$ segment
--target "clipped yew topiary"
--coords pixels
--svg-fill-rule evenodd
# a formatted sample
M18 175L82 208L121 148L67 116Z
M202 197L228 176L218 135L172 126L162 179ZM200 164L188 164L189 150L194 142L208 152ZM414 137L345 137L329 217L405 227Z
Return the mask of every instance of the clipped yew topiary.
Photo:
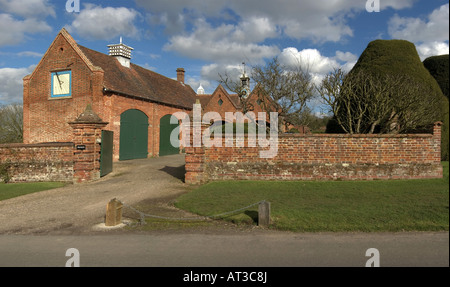
M448 141L448 132L445 140L445 131L448 127L448 98L444 96L439 85L421 61L414 44L404 40L376 40L370 42L351 71L345 76L337 102L340 107L339 112L334 115L346 132L355 133L414 133L428 131L435 121L444 121L443 136L443 151Z
M433 56L424 60L423 64L435 79L439 85L444 95L449 99L449 54L445 55ZM447 107L447 114L443 121L444 124L442 128L442 159L448 161L449 159L449 122L448 105Z

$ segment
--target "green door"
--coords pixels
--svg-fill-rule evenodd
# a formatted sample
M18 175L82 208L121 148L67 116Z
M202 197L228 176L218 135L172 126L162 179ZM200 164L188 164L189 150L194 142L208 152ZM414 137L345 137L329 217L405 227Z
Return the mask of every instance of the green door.
M148 118L145 113L135 109L130 109L121 114L120 129L120 139L119 156L119 160L129 160L134 159L147 158L148 154Z
M179 152L179 148L180 146L178 137L176 140L175 145L172 145L170 138L171 135L173 130L177 128L180 125L176 124L171 124L170 121L171 116L170 114L162 117L160 121L160 137L159 156L163 156L167 155L178 154Z
M113 168L113 132L111 131L102 130L101 148L100 167L100 176L102 177L112 172Z

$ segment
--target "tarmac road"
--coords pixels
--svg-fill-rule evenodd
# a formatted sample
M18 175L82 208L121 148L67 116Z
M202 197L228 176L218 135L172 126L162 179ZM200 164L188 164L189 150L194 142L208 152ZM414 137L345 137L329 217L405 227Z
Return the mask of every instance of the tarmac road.
M395 266L449 266L449 236L448 232L428 233L317 233L297 234L293 233L256 231L250 234L158 234L131 234L63 236L0 235L0 266L41 266L64 267L67 261L75 257L72 255L66 256L66 251L70 248L76 248L79 252L79 266L84 267L125 267L274 267L303 267L307 266L322 267L332 266L364 267L369 259L374 259L373 255L366 256L366 251L370 248L376 248L379 252L379 263L380 267Z

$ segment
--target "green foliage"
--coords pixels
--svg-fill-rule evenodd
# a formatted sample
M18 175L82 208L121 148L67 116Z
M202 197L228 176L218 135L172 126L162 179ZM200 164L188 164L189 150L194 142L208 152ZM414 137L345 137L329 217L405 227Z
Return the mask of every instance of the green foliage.
M0 164L0 182L8 183L10 179L9 173L9 169L11 165L9 162L3 162L1 163Z
M449 99L449 55L441 55L439 56L433 56L426 59L423 63L424 65L439 85L444 95ZM449 108L448 103L442 106L443 111L446 116L442 119L443 123L442 130L442 141L441 146L442 154L442 160L449 160Z
M370 43L360 57L354 67L349 74L354 74L363 71L363 72L376 77L383 77L387 75L398 76L406 76L412 80L411 84L420 84L425 88L430 90L434 97L438 97L442 104L447 103L443 98L443 95L437 83L424 66L419 56L413 43L403 40L375 40ZM433 121L442 120L446 111L442 111L440 118L433 119Z
M367 47L363 52L354 67L350 73L355 73L361 70L375 75L382 76L385 74L406 75L427 81L430 81L430 77L424 71L420 58L413 43L403 40L376 40L369 43Z
M439 85L444 95L449 99L449 80L450 82L449 75L449 55L433 56L425 59L423 63L426 68L435 79Z
M4 184L0 183L0 201L28 194L51 189L58 188L65 186L65 183L57 182L36 182L34 183L16 183Z
M326 133L334 134L338 134L345 133L341 126L338 123L335 117L333 117L327 122L326 129Z
M416 95L411 94L414 98L414 102L423 101L408 110L404 115L409 115L416 112L423 107L434 111L433 114L421 111L426 118L420 117L427 123L405 132L415 132L426 126L430 125L436 121L441 121L445 124L442 129L442 160L448 160L448 150L449 126L448 117L449 113L448 92L448 55L428 58L423 64L421 61L414 44L404 40L375 40L369 44L347 77L351 79L351 76L362 72L367 75L377 78L390 77L408 77L408 85L402 88L417 86ZM425 67L428 67L437 80L442 81L440 85ZM447 91L447 98L441 90L441 87ZM396 95L402 95L401 91ZM329 127L333 127L332 122ZM383 129L383 125L379 128Z

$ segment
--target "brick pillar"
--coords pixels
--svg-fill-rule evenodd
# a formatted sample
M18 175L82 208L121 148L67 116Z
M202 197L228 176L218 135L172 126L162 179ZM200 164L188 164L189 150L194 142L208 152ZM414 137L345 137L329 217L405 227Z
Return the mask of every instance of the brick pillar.
M102 121L100 117L93 112L91 105L88 105L85 111L73 122L69 122L69 124L73 129L74 155L74 183L80 183L92 181L100 178L100 151L101 131L108 123Z
M441 138L441 128L443 124L443 123L439 121L434 123L433 132L434 143L435 155L435 161L439 162L440 164L441 158L441 143L442 145Z
M434 169L435 177L438 178L442 178L443 176L443 168L441 162L441 151L442 141L441 128L443 124L444 123L439 121L434 123L433 131L434 151Z
M194 146L194 138L201 139L204 132L209 126L208 124L204 124L200 122L192 122L190 126L190 146L185 148L186 157L185 158L186 163L185 167L186 171L185 178L185 183L192 184L201 184L207 181L207 176L204 165L205 161L205 148L202 140L200 146Z

